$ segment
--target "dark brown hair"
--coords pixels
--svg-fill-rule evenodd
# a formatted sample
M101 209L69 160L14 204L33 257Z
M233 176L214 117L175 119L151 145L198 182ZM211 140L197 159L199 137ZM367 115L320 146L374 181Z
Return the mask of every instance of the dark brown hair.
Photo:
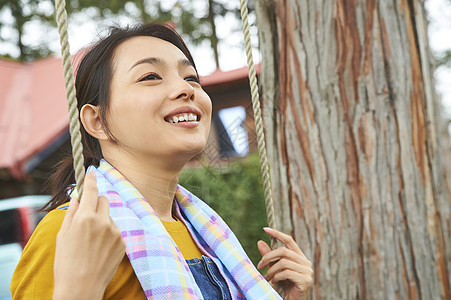
M115 50L121 43L131 38L141 36L146 36L155 37L171 43L181 50L197 71L192 57L185 43L175 30L168 26L163 24L151 23L153 24L141 24L124 28L114 27L110 28L109 34L94 45L86 54L81 61L77 70L75 84L79 111L84 104L91 104L99 107L99 111L102 122L105 131L113 142L117 142L111 133L106 122L106 115L109 107L110 91L110 84L113 72L113 62ZM50 177L46 185L45 190L53 196L50 201L42 207L41 211L49 211L68 201L69 199L68 192L75 184L75 173L73 169L73 157L70 155L57 164L54 172ZM87 133L82 125L81 130L85 168L91 165L98 166L103 156L98 140Z

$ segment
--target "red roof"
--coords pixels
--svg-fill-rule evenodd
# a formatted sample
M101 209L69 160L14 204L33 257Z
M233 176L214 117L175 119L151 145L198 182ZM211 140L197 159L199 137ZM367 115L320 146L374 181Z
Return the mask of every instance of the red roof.
M243 79L247 80L248 76L248 67L246 66L241 68L225 72L220 70L216 70L216 71L207 76L201 77L201 81L202 85L206 87L216 85L221 85L225 83L229 83ZM257 64L255 67L257 73L260 73L261 64Z
M62 63L60 58L50 57L29 63L21 63L4 60L0 60L0 169L8 168L14 177L21 178L27 172L26 164L56 141L67 132L69 126ZM217 71L200 79L204 87L208 87L245 79L247 75L247 67L225 72ZM81 57L77 55L72 58L77 60Z
M0 163L0 168L9 168L13 176L18 177L23 176L24 163L38 153L42 151L68 129L68 116L65 99L65 93L63 71L60 59L54 58L47 58L26 64L4 61L0 61Z

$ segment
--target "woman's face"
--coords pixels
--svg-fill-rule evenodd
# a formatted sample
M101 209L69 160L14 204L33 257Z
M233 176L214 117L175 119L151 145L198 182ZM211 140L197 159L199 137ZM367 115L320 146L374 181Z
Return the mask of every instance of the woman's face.
M199 84L196 71L180 49L168 42L154 37L141 36L132 38L122 43L115 51L115 56L113 60L113 74L111 84L110 106L107 115L107 122L113 135L128 151L138 155L148 155L159 158L168 157L189 159L200 152L206 144L210 128L212 105L209 97Z

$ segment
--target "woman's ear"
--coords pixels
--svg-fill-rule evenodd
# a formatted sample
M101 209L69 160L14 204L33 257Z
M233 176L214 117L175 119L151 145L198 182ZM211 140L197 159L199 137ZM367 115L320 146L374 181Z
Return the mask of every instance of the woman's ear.
M87 132L93 137L99 140L108 140L108 137L104 130L102 121L100 117L99 111L99 107L89 104L84 104L80 111L80 117L82 124Z

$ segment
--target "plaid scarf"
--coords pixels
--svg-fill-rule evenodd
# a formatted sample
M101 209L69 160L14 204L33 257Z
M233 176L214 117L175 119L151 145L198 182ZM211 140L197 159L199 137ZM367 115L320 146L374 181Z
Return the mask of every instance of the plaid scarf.
M110 214L115 223L121 231L126 244L126 253L145 293L147 299L203 299L202 294L197 285L183 256L175 243L152 208L136 188L121 174L105 160L101 160L98 168L91 166L88 171L95 170L99 195L105 195L110 201ZM280 297L255 268L247 256L236 237L224 221L206 204L181 186L177 186L175 198L176 210L178 217L186 226L199 248L215 262L228 284L233 299L281 299Z

